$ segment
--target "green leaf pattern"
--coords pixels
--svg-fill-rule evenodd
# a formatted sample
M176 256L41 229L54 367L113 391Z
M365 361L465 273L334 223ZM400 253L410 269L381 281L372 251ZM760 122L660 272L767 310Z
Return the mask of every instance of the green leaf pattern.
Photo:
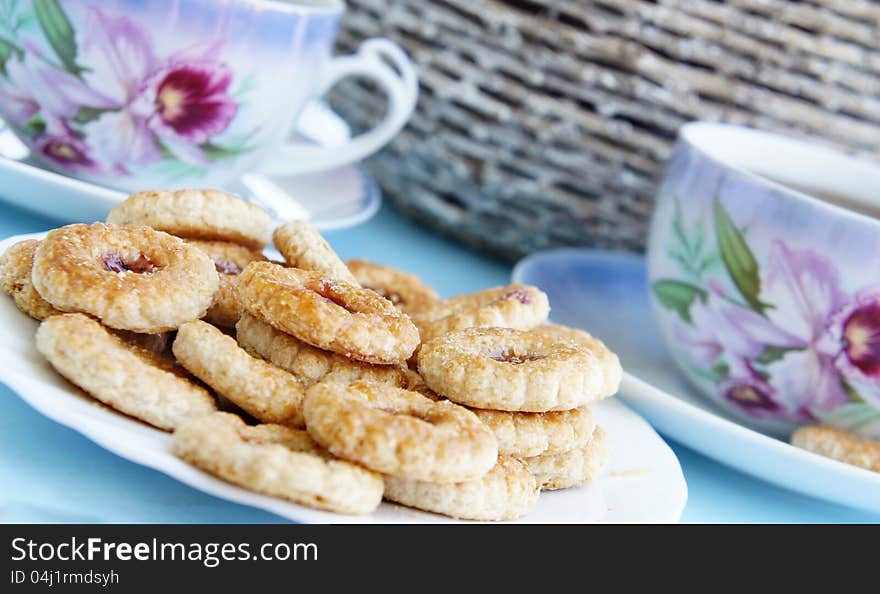
M690 307L694 300L698 298L705 301L707 293L704 289L685 282L674 280L661 280L653 283L652 288L654 295L663 306L677 313L685 322L691 322L690 313Z
M76 64L77 54L77 48L74 29L66 15L56 0L33 0L34 13L41 29L61 64L66 70L79 76L83 69Z
M757 312L762 313L768 306L760 301L761 283L758 264L742 233L733 222L719 199L716 198L713 208L713 214L715 229L719 250L726 269L732 281L748 304Z
M763 316L769 305L761 302L761 279L759 265L747 242L744 232L736 225L720 200L716 198L712 205L712 222L715 241L710 241L701 221L687 223L682 210L680 200L676 199L671 224L667 254L678 266L684 279L662 278L652 282L651 291L658 303L688 325L693 324L691 310L695 303L707 303L709 296L706 277L711 273L725 273L744 301L739 302L731 296L718 296L736 306L749 308ZM722 354L711 366L702 368L687 360L686 367L696 376L711 382L722 382L732 373L730 364ZM765 367L783 359L787 353L797 349L767 345L761 354L751 362L756 376L765 379L770 378Z
M825 422L880 439L880 377L865 380L864 369L872 365L879 334L872 313L880 306L880 293L870 299L847 297L823 311L822 297L809 294L814 286L820 291L836 280L833 266L813 251L789 248L782 240L774 241L771 249L780 249L780 260L774 260L787 284L772 287L798 304L790 315L809 323L810 335L782 325L777 305L762 300L762 283L768 281L749 242L748 229L737 224L719 195L689 222L679 200L675 200L665 238L668 261L675 265L677 275L653 278L650 287L655 302L670 313L676 339L673 345L680 363L696 381L714 385L719 396L751 415L797 422ZM798 268L793 262L809 261L811 266ZM696 319L695 307L706 308ZM708 234L702 220L711 222ZM850 335L849 324L859 324ZM863 341L853 347L851 341ZM702 320L699 328L694 319Z

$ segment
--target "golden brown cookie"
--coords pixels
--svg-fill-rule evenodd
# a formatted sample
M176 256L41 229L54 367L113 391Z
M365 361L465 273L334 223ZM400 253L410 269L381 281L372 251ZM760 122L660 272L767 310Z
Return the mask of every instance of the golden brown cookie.
M385 476L385 498L407 506L462 519L489 521L511 520L525 515L531 511L537 502L540 492L536 479L523 462L513 457L499 456L497 463L489 472L478 478L467 481L444 484L390 476Z
M531 332L556 341L567 341L574 342L583 346L587 346L591 345L597 340L590 334L583 330L560 324L550 323L546 323L533 328Z
M586 406L575 409L542 413L516 412L476 409L472 409L479 419L490 428L498 441L499 453L522 458L526 457L565 452L585 445L592 437L595 427L595 422L591 412Z
M796 430L791 437L792 445L834 460L876 472L880 472L880 442L857 436L845 431L828 426L805 426Z
M219 394L262 422L288 425L294 427L303 427L302 404L304 393L303 386L295 376L263 360L252 357L231 338L212 325L202 321L194 321L181 326L173 344L173 353L180 364Z
M183 323L202 317L214 299L219 280L212 261L204 253L180 239L147 227L120 227L96 223L92 225L74 224L51 231L36 249L32 274L33 284L42 297L59 310L86 313L96 316L106 325L114 328L153 334L175 329Z
M447 401L436 402L420 394L384 384L357 382L345 385L324 382L314 385L308 390L304 408L307 430L317 442L339 457L359 463L373 470L386 474L436 482L454 482L473 479L487 473L496 462L498 452L494 436L470 411Z
M349 383L359 380L387 383L399 387L407 387L413 373L403 367L383 365L375 365L354 360L339 354L319 349L277 329L244 312L236 327L238 344L250 354L261 358L297 376L306 388L321 381L331 381L339 383Z
M369 363L403 365L419 343L418 332L409 317L399 311L387 300L367 289L326 278L311 272L266 262L256 262L249 265L239 278L239 298L246 311L261 320L316 347L338 353L350 358Z
M546 320L550 309L547 296L537 288L528 285L515 284L507 286L484 290L474 294L457 296L427 307L413 317L419 329L423 343L447 333L474 327L502 327L526 330L533 328Z
M219 277L219 287L213 304L204 317L207 322L226 328L233 328L241 315L241 307L238 301L237 292L237 278L248 264L255 261L265 261L266 257L262 253L240 245L227 242L215 241L189 240L188 242L203 251L212 259Z
M175 431L173 449L177 456L199 468L229 482L260 493L285 499L314 508L349 514L364 514L374 510L380 504L384 487L381 476L356 465L334 458L314 443L305 431L278 425L247 426L239 417L228 413L218 412L186 423Z
M111 210L107 218L108 223L122 226L143 225L184 238L224 241L243 245L261 251L271 240L271 218L268 212L256 205L220 191L203 189L185 189L174 191L159 190L139 192L131 195L124 201Z
M361 285L378 293L390 301L400 310L412 316L416 315L428 308L440 302L437 292L423 283L421 279L416 275L403 272L392 267L372 263L366 260L356 259L346 261L348 268Z
M617 357L598 342L593 351L570 342L557 342L529 332L505 328L473 328L448 334L421 345L419 359L419 372L431 389L455 402L478 408L509 411L543 412L581 407L616 393L622 373Z
M42 320L50 316L62 313L41 297L33 285L31 277L35 252L40 242L36 240L23 240L9 247L0 258L0 281L3 291L12 297L15 304L20 311L38 320Z
M130 345L109 332L96 321L82 314L64 314L50 317L41 323L36 336L36 347L59 373L100 401L119 411L165 430L171 430L189 419L213 412L216 408L214 398L203 388L169 370L170 362L162 359L143 349Z
M555 454L548 454L525 458L523 460L535 476L542 490L555 490L579 486L593 481L598 478L608 461L610 454L610 450L607 440L607 436L601 428L597 427L590 441L585 445L569 451Z
M316 273L322 277L341 281L350 285L358 286L358 281L344 263L312 224L305 221L292 221L278 227L273 234L273 241L276 247L290 266Z

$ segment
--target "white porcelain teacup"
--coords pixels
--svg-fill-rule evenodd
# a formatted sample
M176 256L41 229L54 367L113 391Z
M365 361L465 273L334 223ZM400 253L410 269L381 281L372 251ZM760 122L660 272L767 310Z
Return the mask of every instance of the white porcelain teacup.
M417 97L417 79L411 62L400 48L386 39L367 40L354 56L330 56L344 4L339 0L283 1L261 0L111 0L23 0L0 16L0 116L30 150L39 165L125 191L156 187L223 186L246 172L293 174L317 171L361 160L386 144L409 119ZM304 105L345 77L363 77L375 81L387 95L389 105L383 120L374 128L336 147L319 147L288 141Z
M649 241L648 266L655 313L677 362L706 396L751 426L783 434L799 424L823 422L880 439L880 166L809 143L735 126L695 122L684 126L658 195Z

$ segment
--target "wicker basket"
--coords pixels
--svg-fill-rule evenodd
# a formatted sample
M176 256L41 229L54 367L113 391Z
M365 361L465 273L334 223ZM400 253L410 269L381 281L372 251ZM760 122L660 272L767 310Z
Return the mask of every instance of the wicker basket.
M865 0L731 0L723 3L707 0L348 0L349 9L340 38L341 51L352 51L365 36L388 35L406 47L420 67L422 94L414 120L390 147L372 159L371 166L389 198L406 213L469 244L512 259L536 250L561 245L589 245L642 250L655 187L679 127L690 119L723 120L800 136L820 137L829 144L874 157L880 152L880 4ZM366 85L351 83L333 93L334 106L364 127L381 114L382 97Z

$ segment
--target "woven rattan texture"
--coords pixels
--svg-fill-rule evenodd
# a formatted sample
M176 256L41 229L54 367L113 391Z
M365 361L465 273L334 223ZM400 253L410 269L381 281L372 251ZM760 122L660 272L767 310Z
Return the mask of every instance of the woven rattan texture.
M880 3L856 0L730 0L722 3L705 0L519 0L350 0L340 39L340 51L353 51L364 37L387 35L402 44L419 65L422 91L416 116L393 144L369 163L389 198L407 214L469 244L511 259L543 248L575 244L642 250L653 196L680 125L694 119L727 121L800 136L818 137L828 144L876 158L880 148ZM332 94L333 105L362 127L381 115L382 95L365 84L345 83Z

